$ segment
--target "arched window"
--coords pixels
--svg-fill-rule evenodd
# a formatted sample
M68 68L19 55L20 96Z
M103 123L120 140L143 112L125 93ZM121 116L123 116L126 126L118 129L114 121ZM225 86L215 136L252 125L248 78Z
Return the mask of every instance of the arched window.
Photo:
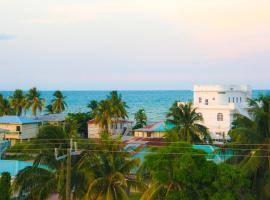
M223 114L222 113L218 113L217 116L217 121L223 121Z
M203 98L199 97L199 103L202 103L202 99Z
M207 99L205 99L205 105L208 105L209 104L209 100Z

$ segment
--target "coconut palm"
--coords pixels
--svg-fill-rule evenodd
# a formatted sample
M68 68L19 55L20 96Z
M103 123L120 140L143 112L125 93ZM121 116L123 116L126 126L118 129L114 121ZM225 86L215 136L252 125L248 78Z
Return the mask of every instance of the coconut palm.
M49 114L54 114L53 108L51 104L50 104L46 106L46 113Z
M87 106L89 109L90 107L93 117L95 117L99 102L95 100L91 100Z
M128 117L126 108L127 108L126 102L122 101L122 97L120 93L119 95L117 91L112 91L108 97L108 99L111 103L112 107L111 106L112 110L113 118L117 119L122 118L120 119L124 119Z
M234 153L247 156L242 157L232 160L234 162L238 162L240 166L251 179L253 184L254 191L257 192L257 199L269 199L270 197L270 154L269 155L270 149L270 96L262 96L257 99L248 101L250 106L249 111L249 117L244 116L239 114L235 115L235 119L233 123L233 128L229 133L231 137L232 141L233 148L235 149ZM259 145L253 145L255 144L261 144Z
M134 116L136 123L134 127L134 129L142 128L142 127L146 126L147 122L147 117L144 109L139 109L135 114L135 118Z
M96 110L95 120L98 125L105 131L108 132L109 126L112 122L112 105L110 101L106 100L103 100L99 102L98 107Z
M57 194L60 199L66 199L65 196L66 177L67 169L66 150L69 146L69 142L65 139L69 139L69 134L64 131L62 127L47 125L41 128L39 132L36 140L29 144L29 151L34 148L36 149L40 149L40 153L36 157L34 161L34 165L26 168L20 171L15 178L14 187L15 192L21 195L25 195L24 199L47 200L51 196ZM76 166L80 158L72 155L71 164L71 188L74 190L72 195L75 200L81 198L81 192L85 184L84 178L80 172L76 170ZM56 159L54 148L58 148L58 154Z
M144 185L132 178L131 173L132 169L134 169L139 166L140 160L137 158L132 158L129 154L124 148L120 140L114 140L106 134L102 136L102 141L95 147L93 151L90 150L83 153L81 161L79 165L79 169L83 171L87 174L88 179L88 183L86 186L86 193L83 199L96 200L96 199L103 200L124 200L129 199L128 193L128 189L133 186L142 186Z
M65 111L65 109L67 105L66 101L65 103L65 98L67 97L63 96L63 95L61 91L57 90L58 91L55 91L53 95L54 97L54 99L52 101L52 109L54 112L55 113L63 113L61 112Z
M10 104L13 109L15 110L16 114L16 115L21 116L22 114L22 112L26 105L26 102L25 95L24 95L22 90L18 89L14 91L13 95L9 97Z
M41 112L45 103L45 99L41 97L41 95L39 91L38 91L36 87L35 87L31 89L30 89L28 93L26 94L26 98L27 104L26 102L26 106L29 110L31 107L32 115L36 116L37 115L37 111Z
M201 114L196 112L196 108L194 108L192 102L178 104L176 101L169 110L169 112L167 115L167 122L174 124L179 133L179 139L184 141L193 143L196 142L206 142L211 140L207 128L201 124L203 122L203 118Z
M0 101L0 116L7 115L11 115L15 114L15 112L11 106L9 101L5 98L1 98Z

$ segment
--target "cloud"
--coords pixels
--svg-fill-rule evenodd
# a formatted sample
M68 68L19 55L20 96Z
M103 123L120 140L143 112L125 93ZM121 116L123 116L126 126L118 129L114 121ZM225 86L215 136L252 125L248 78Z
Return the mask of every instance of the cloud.
M2 33L0 33L0 40L12 40L16 38L16 36L14 35Z

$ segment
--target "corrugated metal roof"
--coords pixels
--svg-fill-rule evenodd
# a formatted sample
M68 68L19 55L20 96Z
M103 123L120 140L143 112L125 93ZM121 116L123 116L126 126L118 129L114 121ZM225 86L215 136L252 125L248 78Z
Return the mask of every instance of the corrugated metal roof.
M134 130L134 131L139 132L164 132L170 129L175 128L175 125L171 124L172 123L167 123L163 121L155 123L154 124L148 125L142 128Z
M0 124L36 124L40 122L41 121L33 119L23 116L4 116L0 117Z
M67 115L68 114L64 114L62 113L60 114L54 114L42 115L35 118L33 119L39 120L45 122L60 122L65 121L65 119Z

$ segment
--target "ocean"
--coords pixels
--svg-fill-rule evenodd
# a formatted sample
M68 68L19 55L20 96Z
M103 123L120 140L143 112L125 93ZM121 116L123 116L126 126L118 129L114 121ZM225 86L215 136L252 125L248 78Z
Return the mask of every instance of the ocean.
M148 122L155 122L159 121L164 120L167 112L170 107L174 101L187 101L193 99L193 94L191 90L167 91L169 90L163 91L156 90L154 91L118 91L122 96L123 100L127 103L128 107L129 118L133 119L136 111L141 108L144 108L146 112L148 118ZM62 91L66 98L66 102L68 106L65 112L67 113L72 112L88 112L87 104L92 100L101 100L106 98L110 91ZM54 91L41 91L41 95L46 99L46 104L50 103L52 99L52 95ZM262 94L270 95L270 90L253 90L253 98L255 98ZM0 91L5 97L12 95L12 91Z

